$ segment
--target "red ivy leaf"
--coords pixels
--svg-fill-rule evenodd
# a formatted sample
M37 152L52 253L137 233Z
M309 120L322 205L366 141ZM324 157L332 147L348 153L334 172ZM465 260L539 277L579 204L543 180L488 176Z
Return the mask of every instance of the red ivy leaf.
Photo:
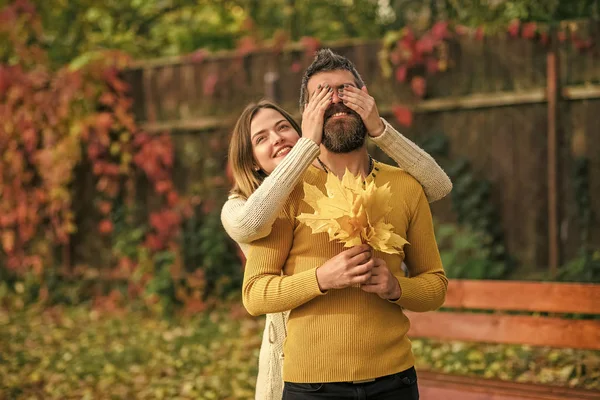
M149 234L146 239L146 247L150 248L153 251L158 251L162 250L164 246L163 243L157 235L153 234Z
M560 42L565 42L566 40L566 33L564 31L560 31L557 33L557 37Z
M215 73L211 73L205 80L203 86L203 91L206 96L212 96L214 93L216 85L218 81L218 75Z
M401 40L406 43L412 44L415 40L415 36L411 28L409 27L407 27L404 32L403 36Z
M435 23L431 30L431 32L434 38L441 40L448 38L450 36L448 30L448 22L444 21L438 21L440 22Z
M170 191L167 196L167 200L168 204L170 207L174 207L178 203L179 199L178 193L174 191Z
M483 27L478 27L476 30L475 35L475 39L479 41L482 41L484 37L484 31Z
M292 64L290 67L290 71L294 73L299 73L302 69L302 64L298 61L297 61L293 63Z
M428 34L424 34L417 42L415 48L416 46L417 53L422 54L430 54L433 52L436 42L435 44L434 38L430 35Z
M518 35L519 34L520 22L519 20L513 20L508 27L508 32L511 37L516 38Z
M164 180L162 181L160 181L155 184L155 189L157 193L162 194L172 189L172 184L170 181Z
M106 92L104 93L103 93L99 99L100 104L104 105L109 107L114 105L116 101L116 97L112 93Z
M408 108L400 105L396 105L392 107L393 113L398 123L406 127L412 126L413 116L412 111Z
M103 234L108 234L112 232L113 230L113 225L111 221L107 219L103 219L99 224L98 228L100 233Z
M390 60L393 65L399 65L402 61L403 57L402 50L401 52L399 48L396 48L395 50L390 53Z
M239 56L245 56L257 49L257 47L258 47L254 38L250 36L245 36L238 41L237 48L237 52Z
M300 41L305 49L306 50L306 54L312 56L321 46L320 40L314 37L305 37L307 36L300 38Z
M426 91L426 81L423 77L417 76L411 80L411 87L414 94L421 98L425 97Z
M407 73L407 67L405 66L401 66L396 69L395 74L396 80L399 82L404 82L406 81Z
M439 62L437 59L433 58L428 58L426 66L427 68L427 72L430 74L434 74L438 72L439 68Z
M191 62L194 63L202 63L206 56L208 52L204 49L199 49L188 55L187 59Z
M104 215L109 215L112 209L112 203L108 201L101 201L98 206L99 211Z
M104 112L102 113L97 114L96 118L96 122L95 126L100 130L106 130L110 129L113 124L113 116L109 113Z
M523 28L521 34L523 38L530 39L534 38L537 30L537 26L535 22L531 22L523 25Z

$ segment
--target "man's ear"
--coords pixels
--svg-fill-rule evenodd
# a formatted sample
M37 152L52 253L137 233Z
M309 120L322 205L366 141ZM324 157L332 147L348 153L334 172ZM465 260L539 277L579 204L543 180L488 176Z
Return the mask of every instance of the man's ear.
M361 88L361 90L367 94L369 94L366 85L363 85Z

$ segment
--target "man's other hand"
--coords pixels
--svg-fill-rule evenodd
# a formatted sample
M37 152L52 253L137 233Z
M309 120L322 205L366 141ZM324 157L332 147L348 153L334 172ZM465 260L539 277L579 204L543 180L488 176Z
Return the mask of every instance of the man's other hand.
M383 299L395 301L401 297L402 292L398 281L388 268L386 263L383 259L373 258L374 266L371 272L371 276L369 280L361 286L361 289L366 292L378 294Z
M375 265L371 247L363 244L364 245L355 246L336 255L316 270L317 280L321 291L325 291L331 289L342 289L357 284L363 284L371 278L371 272Z

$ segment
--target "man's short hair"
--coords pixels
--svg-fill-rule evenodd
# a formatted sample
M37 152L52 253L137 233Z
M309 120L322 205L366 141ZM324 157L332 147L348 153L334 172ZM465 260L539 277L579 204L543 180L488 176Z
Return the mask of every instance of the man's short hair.
M322 49L317 52L315 58L311 64L306 70L303 76L301 86L299 108L302 113L308 100L308 94L307 85L310 78L317 73L338 70L345 70L351 72L354 76L356 85L360 88L365 85L360 75L357 71L354 65L350 60L343 56L336 54L327 48L328 49Z

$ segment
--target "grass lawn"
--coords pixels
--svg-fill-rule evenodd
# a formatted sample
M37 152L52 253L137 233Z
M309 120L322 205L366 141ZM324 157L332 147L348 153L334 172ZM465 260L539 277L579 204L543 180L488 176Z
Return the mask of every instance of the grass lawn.
M62 308L58 307L41 311L31 308L16 312L0 311L0 399L253 399L258 353L264 319L248 317L240 306L190 317L171 320L162 320L137 312L103 314L84 306ZM418 367L462 374L471 374L529 382L552 382L556 384L600 389L600 352L544 349L526 347L413 341Z

